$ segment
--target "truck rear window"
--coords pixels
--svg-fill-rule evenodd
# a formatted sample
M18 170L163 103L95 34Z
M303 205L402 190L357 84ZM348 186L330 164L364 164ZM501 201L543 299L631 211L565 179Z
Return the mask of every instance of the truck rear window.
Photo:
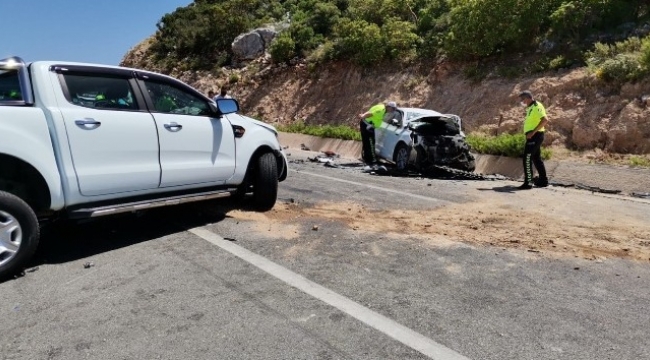
M0 101L19 101L23 100L22 94L21 94L19 78L17 70L0 70Z

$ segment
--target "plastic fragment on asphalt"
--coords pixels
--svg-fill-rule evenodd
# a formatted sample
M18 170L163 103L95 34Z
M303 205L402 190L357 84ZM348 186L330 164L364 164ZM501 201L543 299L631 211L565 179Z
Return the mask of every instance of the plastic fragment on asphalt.
M550 180L549 185L560 187L574 187L575 185L576 184L570 183L566 183L555 181L551 181Z
M650 193L647 192L643 193L633 192L631 195L634 197L641 198L650 199Z
M594 192L609 194L617 194L621 193L621 190L609 189L605 189L593 186L589 186L580 184L575 184L576 188L589 191Z

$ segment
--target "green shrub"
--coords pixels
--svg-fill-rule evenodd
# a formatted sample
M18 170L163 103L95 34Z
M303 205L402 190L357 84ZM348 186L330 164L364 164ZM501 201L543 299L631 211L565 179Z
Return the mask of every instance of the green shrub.
M269 50L272 60L276 63L280 63L287 62L295 56L295 50L296 44L288 32L283 32L272 42Z
M637 79L642 73L638 56L634 54L617 54L614 58L605 60L599 67L597 71L598 77L603 80L613 82L623 82Z
M314 29L317 34L330 35L339 20L341 15L341 11L335 4L328 2L317 2L314 7L307 21L308 25Z
M649 158L645 156L631 156L629 159L629 165L633 166L634 167L650 167L650 158Z
M571 61L567 59L564 55L560 55L556 57L549 61L548 68L553 70L557 70L561 68L565 68L570 66L573 63Z
M382 26L381 30L384 42L384 45L387 57L392 60L397 60L408 61L414 59L416 55L416 49L419 42L420 41L418 35L414 33L416 29L415 25L409 22L403 21L393 18L391 18Z
M449 29L444 46L446 51L453 57L459 59L488 57L499 54L533 49L535 39L544 27L548 15L546 11L555 1L541 0L531 0L527 1L511 0L482 1L450 0L452 6L450 14Z
M384 59L385 53L385 48L380 28L376 24L370 23L364 20L352 20L344 19L338 25L336 29L338 40L336 44L336 51L338 56L345 58L349 58L358 64L364 66L370 66Z
M643 39L640 52L641 52L639 61L640 61L642 68L643 66L646 70L646 71L650 72L650 36L647 37Z
M609 82L620 83L637 80L648 74L650 67L646 64L645 52L650 52L650 37L645 38L643 41L638 38L634 37L627 40L610 45L599 43L595 45L593 50L586 52L585 56L585 60L590 70L596 75L598 79Z
M608 30L626 22L635 21L639 14L635 10L637 5L634 1L628 0L574 0L572 1L561 1L555 10L550 15L550 33L556 38L562 38L572 41L577 41L584 38L591 32Z
M229 82L230 84L234 84L238 82L240 80L240 76L238 74L234 73L231 73L229 77Z
M329 61L335 59L336 55L336 48L334 42L330 41L326 41L318 47L312 52L310 54L307 59L310 64L316 64Z
M348 140L352 140L361 141L361 136L359 130L346 125L308 125L303 122L297 122L289 125L281 125L277 127L278 131L293 133L297 133L321 137Z
M315 49L319 44L323 42L323 36L320 34L316 34L313 28L304 25L298 24L291 24L289 31L291 34L291 39L295 40L294 47L294 51L300 54L304 54L310 50Z
M256 27L274 25L287 33L273 48L276 60L283 61L294 56L316 59L320 62L334 59L349 60L365 67L373 66L385 60L394 61L410 60L414 58L427 59L444 56L454 60L510 59L513 54L536 52L540 39L547 39L558 45L545 61L519 66L526 72L564 67L578 59L570 53L583 51L587 45L585 41L590 34L620 33L618 26L629 22L640 24L650 19L650 2L633 0L343 0L195 0L190 5L178 8L160 19L150 50L153 66L160 66L167 70L210 70L233 62L231 44L235 37ZM602 61L604 78L628 79L640 76L634 73L631 66L637 54L642 68L650 68L650 44L631 52L622 48ZM500 74L508 76L518 75L511 69L501 69ZM634 56L616 56L633 52Z
M525 147L526 139L524 134L502 134L498 136L491 136L483 134L469 134L466 139L468 143L476 153L513 157L522 157ZM542 148L542 158L546 160L551 158L552 154L551 150L546 148Z

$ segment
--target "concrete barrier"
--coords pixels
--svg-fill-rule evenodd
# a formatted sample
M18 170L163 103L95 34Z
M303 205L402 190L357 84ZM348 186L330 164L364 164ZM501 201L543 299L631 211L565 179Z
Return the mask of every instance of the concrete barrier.
M332 151L338 154L342 157L352 159L360 159L362 144L358 141L334 139L322 138L308 135L289 133L279 133L279 140L282 146L287 146L290 148L300 149L303 144L312 151L319 152ZM522 163L520 159L489 155L476 154L476 172L486 174L500 174L511 178L518 179L523 177Z
M643 193L650 192L650 169L642 168L633 168L626 166L591 164L574 161L545 161L546 169L550 179L570 184L579 184L613 190L618 190L628 194L635 192ZM279 133L279 139L281 144L290 148L300 149L303 144L315 152L332 151L344 158L353 159L359 159L361 152L361 142L355 141L323 138L301 134ZM489 155L477 154L476 159L476 172L484 174L500 174L513 179L523 180L523 166L522 159Z
M308 135L289 133L279 133L279 140L282 146L287 146L290 148L300 149L303 144L307 146L312 151L318 152L329 151L333 151L345 158L356 159L360 157L362 146L360 141L345 140L324 138Z

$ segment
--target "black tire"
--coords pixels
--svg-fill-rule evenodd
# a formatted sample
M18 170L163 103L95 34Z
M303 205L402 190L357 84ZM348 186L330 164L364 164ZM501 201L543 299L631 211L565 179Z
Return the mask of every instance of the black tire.
M463 170L469 172L474 172L476 168L475 162L474 160L470 160L465 164Z
M16 274L33 255L37 248L40 237L40 230L37 217L32 209L25 201L14 195L6 192L0 191L0 236L9 235L9 228L6 228L7 232L3 232L3 224L7 224L10 220L17 221L18 229L22 234L17 251L10 254L2 244L3 239L0 237L0 279ZM10 234L15 237L17 233L15 229ZM8 237L3 240L10 241Z
M393 159L396 165L399 172L407 172L409 167L410 154L409 149L405 144L399 143L394 150L394 154Z
M277 200L278 188L278 167L276 157L271 153L264 153L257 159L255 169L253 176L253 205L257 211L267 211L273 208Z
M474 172L476 168L476 166L475 157L468 151L466 156L467 156L468 161L467 162L466 168L465 170L470 172Z

